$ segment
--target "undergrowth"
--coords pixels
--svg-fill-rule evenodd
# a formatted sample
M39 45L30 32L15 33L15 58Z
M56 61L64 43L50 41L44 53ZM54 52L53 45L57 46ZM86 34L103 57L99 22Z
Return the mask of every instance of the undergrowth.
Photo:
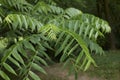
M106 54L103 56L97 56L99 55L94 56L94 60L95 59L98 66L98 67L93 68L89 69L86 73L87 73L91 76L96 76L104 79L105 80L119 80L120 78L120 51L106 51Z

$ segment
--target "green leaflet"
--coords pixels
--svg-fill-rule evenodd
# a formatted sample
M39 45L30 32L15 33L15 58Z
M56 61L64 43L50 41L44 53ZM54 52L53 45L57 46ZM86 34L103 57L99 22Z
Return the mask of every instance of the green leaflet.
M86 44L84 40L77 34L65 28L59 27L59 29L69 34L73 37L75 38L75 39L81 47L85 53L87 59L90 60L96 67L96 64L94 60L92 58L89 52L89 49L88 49Z
M35 51L35 50L32 44L28 41L24 41L23 44L25 47L25 48L29 49L33 51Z
M29 19L29 24L33 32L35 30L35 26L34 21L35 23L34 19L32 20L31 18L27 18Z
M89 67L91 63L91 61L89 60L86 65L84 69L85 72Z
M28 77L26 80L30 80Z
M82 35L84 30L84 26L85 27L84 23L82 23L80 28L79 31L79 35Z
M35 56L35 59L39 61L45 65L47 66L47 62L45 60L38 56Z
M3 63L4 68L8 71L16 75L17 75L15 71L11 66L6 63Z
M78 25L79 27L79 21L76 21L74 25L74 32L77 32L77 29L79 29Z
M63 54L62 55L60 59L60 62L64 62L66 58L70 57L65 53Z
M60 14L64 12L64 10L62 8L58 7L57 7L50 5L51 10L50 11L54 13Z
M55 46L58 45L58 44L63 37L65 33L63 32L62 31L59 35L59 36L56 42Z
M80 63L80 61L82 58L82 57L84 54L83 49L79 54L76 60L76 64Z
M47 53L43 51L39 50L39 54L37 55L41 55L41 54L47 58L49 60L51 60Z
M45 70L39 65L35 63L32 63L32 68L33 68L38 71L43 73L46 74Z
M26 17L27 16L21 15L21 18L23 22L23 26L24 25L26 29L28 29L28 25Z
M86 27L84 37L86 37L89 32L90 28L88 25L87 28Z
M20 64L18 63L20 62L18 62L13 58L9 56L8 59L14 64L18 67L21 68Z
M71 46L74 41L74 40L73 38L70 42L65 48L63 52L64 54L67 53L67 52Z
M87 58L86 55L80 67L82 69L85 71L84 67L86 66L87 62Z
M16 15L17 19L19 23L19 29L23 28L22 27L22 21L20 17L18 16L20 15Z
M74 42L74 39L71 40L69 44L66 45L66 47L63 49L63 55L61 56L61 58L60 58L60 62L64 62L66 58L68 58L71 52L71 51L73 49L72 46L71 46L73 43ZM71 49L72 48L72 49ZM71 50L70 50L71 49Z
M31 36L30 41L35 44L38 43L39 43L40 39L39 37L32 37Z
M19 25L19 22L17 20L19 19L15 16L10 15L12 16L8 17L11 18L11 21L15 20L17 22L12 23L13 28L12 26L13 30L16 30L18 25Z
M12 56L17 60L24 65L25 65L24 62L23 58L21 56L17 51L18 50L14 50L12 53Z
M5 74L1 69L0 71L0 76L5 80L10 80L10 79L7 74Z
M30 71L29 70L29 74L33 80L42 80L38 77L40 76L37 76L34 72Z
M72 50L68 50L70 51L66 54L70 55L79 45L77 44L70 49Z
M89 38L91 38L94 32L94 29L91 29L90 32Z
M60 53L64 48L67 44L67 43L71 36L69 35L67 35L64 41L58 50L56 50L55 56L59 55Z
M69 8L65 10L65 12L68 16L72 17L83 13L79 10L74 8Z
M15 45L11 45L13 46L9 49L5 51L5 55L2 57L1 62L5 62L7 59L12 53L16 47Z
M20 29L20 30L24 28L25 30L26 28L26 30L30 28L32 30L30 31L35 31L37 26L37 28L39 28L44 25L41 24L43 23L41 23L37 20L28 16L20 14L8 14L10 15L6 16L5 20L8 24L8 25L12 24L12 26L11 26L13 30Z
M92 51L96 51L95 52L97 55L99 52L100 55L104 54L104 52L102 48L102 46L101 48L98 44L91 40L87 39L87 42L86 42L88 45L92 53Z
M21 44L20 43L17 47L18 52L22 54L21 55L25 57L26 58L28 58L26 51L23 49L23 45Z

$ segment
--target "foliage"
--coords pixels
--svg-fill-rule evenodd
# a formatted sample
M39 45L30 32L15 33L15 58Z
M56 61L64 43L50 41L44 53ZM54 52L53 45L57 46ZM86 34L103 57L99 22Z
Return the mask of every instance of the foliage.
M96 66L95 60L91 57L90 53L94 52L102 54L103 52L102 48L98 45L96 41L98 36L103 36L103 33L108 32L110 32L110 28L107 22L92 15L82 13L80 10L73 8L62 9L62 8L56 6L56 4L52 1L46 1L36 0L31 3L31 0L0 0L0 29L1 35L0 33L1 40L6 39L7 41L5 45L4 51L2 53L0 65L0 76L5 80L11 80L12 78L6 73L9 72L12 74L20 80L31 80L29 79L37 80L35 79L40 80L39 76L33 71L37 71L36 70L41 72L42 73L46 74L46 73L42 66L44 65L47 66L47 61L52 59L49 57L50 53L47 53L47 50L52 50L55 54L55 56L61 55L60 61L65 63L71 65L71 68L75 73L81 69L86 70L89 68L90 64L94 64Z
M105 35L105 36L104 40L103 38L98 39L98 43L102 46L103 46L103 49L107 50L111 48L112 46L109 45L112 44L113 44L116 48L117 49L119 49L120 47L120 41L119 43L120 39L119 37L120 33L120 22L119 24L120 20L120 0L88 0L90 1L86 0L64 0L66 1L58 0L53 0L59 5L64 8L70 7L74 7L81 10L86 13L91 13L95 15L101 17L99 18L106 19L107 21L106 16L109 16L106 14L105 5L106 4L105 1L109 2L108 3L108 7L109 11L108 9L110 19L108 19L111 27L112 27L112 34L114 35L110 36L112 35L110 34ZM111 37L113 37L113 40L114 40L113 43L112 42L111 43L112 39L109 38ZM110 39L111 41L109 41Z

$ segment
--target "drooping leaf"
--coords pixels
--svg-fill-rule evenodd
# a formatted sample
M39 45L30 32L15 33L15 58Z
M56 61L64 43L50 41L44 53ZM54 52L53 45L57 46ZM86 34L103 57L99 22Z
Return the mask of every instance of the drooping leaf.
M37 77L37 74L33 73L35 72L29 71L29 73L30 77L34 80L41 80L38 75Z
M33 46L30 42L26 41L24 41L23 44L25 47L25 48L29 49L33 51L35 51L34 47Z
M5 80L10 80L10 79L6 73L4 73L1 69L0 71L0 76Z
M39 61L43 64L47 66L47 64L45 60L38 56L35 56L35 59Z
M33 68L38 71L43 73L46 74L45 70L39 65L35 63L32 63L32 68Z
M4 68L8 71L16 75L17 75L15 71L11 66L6 63L3 63Z
M12 57L8 57L9 60L18 67L21 68L20 64L18 63L20 62L18 62L14 59Z
M14 50L12 54L13 57L17 60L24 65L25 65L24 62L23 58L21 56L17 51L18 50Z

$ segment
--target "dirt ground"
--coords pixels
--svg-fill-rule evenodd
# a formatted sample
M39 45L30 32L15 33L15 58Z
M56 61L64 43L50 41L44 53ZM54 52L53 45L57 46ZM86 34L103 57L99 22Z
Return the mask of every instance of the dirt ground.
M45 67L45 69L47 73L47 75L45 75L38 73L38 74L41 78L43 80L75 80L74 77L74 75L72 75L68 76L68 70L63 69L61 65L60 64L56 64L48 67ZM102 79L101 79L97 77L93 76L91 77L86 74L82 73L81 72L78 76L78 80L104 80Z

